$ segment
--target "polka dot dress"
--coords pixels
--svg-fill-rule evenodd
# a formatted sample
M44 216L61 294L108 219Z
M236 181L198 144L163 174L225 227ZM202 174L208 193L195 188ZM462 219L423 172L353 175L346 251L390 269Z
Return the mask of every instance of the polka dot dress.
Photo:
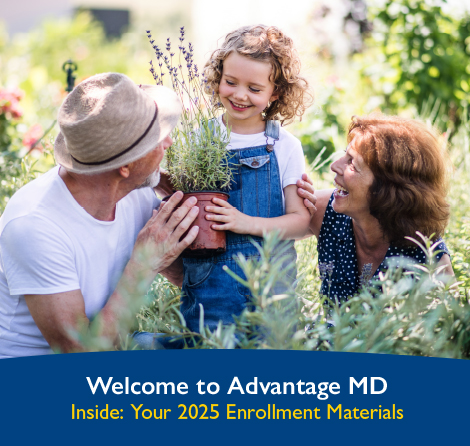
M319 265L321 262L323 269L322 274L324 278L321 289L322 294L340 302L346 300L357 293L360 286L354 234L352 226L352 219L344 214L336 213L332 206L333 194L329 201L322 224L318 244ZM418 247L397 247L391 244L382 263L372 276L378 276L379 272L386 270L391 258L396 257L410 259L415 263L426 263L426 254ZM440 259L444 253L450 254L445 244L442 240L436 248L436 260Z

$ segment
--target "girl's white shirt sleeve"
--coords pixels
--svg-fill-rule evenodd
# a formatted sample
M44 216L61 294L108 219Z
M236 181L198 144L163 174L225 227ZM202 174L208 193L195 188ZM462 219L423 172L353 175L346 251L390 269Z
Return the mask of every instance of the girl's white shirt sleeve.
M296 183L305 171L305 160L303 151L300 140L283 128L281 128L279 141L276 141L274 148L279 166L281 182L283 189L288 186Z

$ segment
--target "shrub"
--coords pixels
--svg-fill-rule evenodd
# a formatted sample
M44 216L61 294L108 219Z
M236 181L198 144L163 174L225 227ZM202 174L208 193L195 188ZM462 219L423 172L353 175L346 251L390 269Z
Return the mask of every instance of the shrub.
M370 49L368 57L358 56L363 59L363 80L378 94L383 97L384 112L393 113L408 108L413 104L419 112L430 98L447 107L444 119L449 121L441 129L458 127L462 117L462 112L470 99L470 85L467 80L470 73L469 57L470 53L470 38L467 33L470 26L470 16L466 15L461 19L456 19L446 14L438 3L424 2L417 0L389 0L379 9L370 9L373 18L374 31L367 43Z
M20 102L23 97L23 92L17 88L0 88L0 216L11 196L22 186L39 175L38 157L46 158L40 155L46 150L46 154L50 152L50 146L44 140L49 130L43 133L41 126L37 124L28 129L22 122L23 113L20 107Z

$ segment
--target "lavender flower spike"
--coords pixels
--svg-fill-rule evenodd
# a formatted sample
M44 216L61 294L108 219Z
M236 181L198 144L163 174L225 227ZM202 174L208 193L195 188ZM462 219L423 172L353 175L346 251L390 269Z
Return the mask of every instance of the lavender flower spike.
M326 277L327 268L327 264L319 261L318 266L320 273L320 279L323 281Z

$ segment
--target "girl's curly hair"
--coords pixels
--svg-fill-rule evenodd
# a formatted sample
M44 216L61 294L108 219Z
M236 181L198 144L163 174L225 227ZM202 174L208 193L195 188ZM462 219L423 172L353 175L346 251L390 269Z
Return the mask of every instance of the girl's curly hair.
M274 26L257 25L242 27L228 34L221 48L214 51L203 69L207 80L205 92L212 95L212 104L221 106L218 93L223 69L223 63L230 53L234 51L241 55L257 60L268 62L272 65L271 81L275 84L274 92L279 98L272 102L264 112L264 120L279 119L283 125L292 122L296 116L300 118L313 101L313 96L310 91L307 80L300 76L300 60L292 40Z
M424 123L415 120L377 114L362 117L354 116L349 126L348 142L355 141L354 148L359 152L374 175L374 180L369 190L369 202L370 212L378 221L390 242L400 246L417 246L405 237L416 237L416 230L435 241L442 236L449 219L449 205L446 200L448 182L449 164L443 144L435 130L427 127Z

